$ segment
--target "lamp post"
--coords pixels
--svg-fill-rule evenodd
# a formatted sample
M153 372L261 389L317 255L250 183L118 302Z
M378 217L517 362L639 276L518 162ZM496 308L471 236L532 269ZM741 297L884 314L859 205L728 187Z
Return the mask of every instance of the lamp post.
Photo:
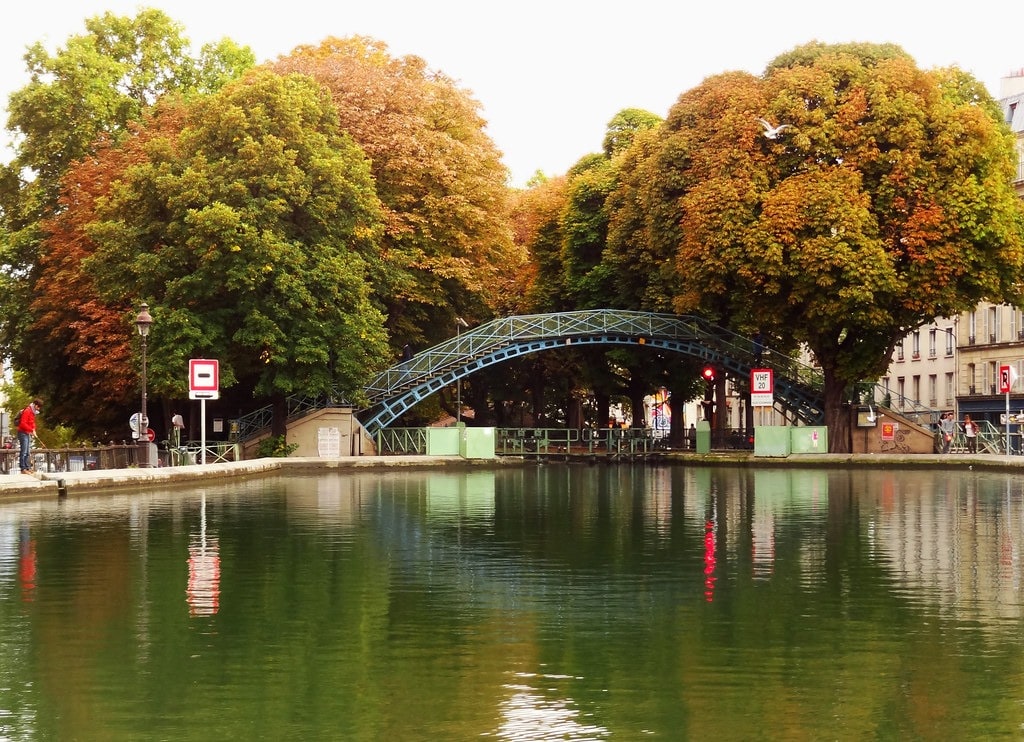
M461 375L457 380L456 426L461 422ZM460 342L461 332L461 328L468 328L468 325L462 317L456 316L455 318L457 330L457 351L461 352Z
M141 414L139 422L139 468L150 468L149 455L148 421L147 410L147 384L146 361L147 339L153 320L148 311L148 304L144 302L135 320L135 324L141 339Z

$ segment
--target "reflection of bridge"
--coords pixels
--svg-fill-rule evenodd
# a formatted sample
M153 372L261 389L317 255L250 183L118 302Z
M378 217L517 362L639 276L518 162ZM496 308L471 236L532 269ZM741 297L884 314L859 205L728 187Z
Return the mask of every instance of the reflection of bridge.
M486 367L540 351L599 344L639 346L675 352L719 367L730 377L748 381L751 368L761 365L774 369L775 404L809 424L822 424L824 416L821 372L786 356L767 352L757 365L751 340L696 317L607 309L498 318L462 333L382 372L364 390L371 405L358 415L370 436L389 425L423 399Z

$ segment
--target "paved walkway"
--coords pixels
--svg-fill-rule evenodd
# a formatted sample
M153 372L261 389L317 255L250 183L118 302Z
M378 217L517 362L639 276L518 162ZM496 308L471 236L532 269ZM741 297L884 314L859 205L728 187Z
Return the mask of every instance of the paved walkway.
M307 458L268 458L249 461L144 469L139 468L72 472L0 475L0 501L59 496L106 490L126 491L148 487L185 486L195 482L263 475L273 473L338 471L401 467L417 468L524 465L524 458L504 456L493 459L465 459L459 456L411 456L368 456L337 459ZM720 465L857 468L861 467L902 468L964 468L1007 471L1024 470L1024 456L969 455L963 454L820 454L795 455L783 458L756 457L746 452L699 454L690 453L668 454L665 461L695 466Z
M322 472L334 470L350 470L387 467L424 467L435 468L441 466L461 467L487 465L521 464L521 461L504 457L500 459L465 459L459 456L365 456L339 459L305 458L268 458L238 462L226 462L175 467L114 469L68 472L0 475L0 502L7 500L67 495L106 490L120 491L150 487L186 485L194 482L262 475L283 472Z

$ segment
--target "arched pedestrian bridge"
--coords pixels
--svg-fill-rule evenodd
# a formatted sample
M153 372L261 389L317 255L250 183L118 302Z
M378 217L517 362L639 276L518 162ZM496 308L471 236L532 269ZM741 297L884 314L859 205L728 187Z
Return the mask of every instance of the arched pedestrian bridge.
M751 369L759 366L774 368L774 395L776 406L790 412L809 425L822 425L825 415L820 371L781 354L765 352L760 364L756 364L751 340L694 316L602 309L498 318L462 333L382 372L364 389L370 406L356 415L371 436L394 421L420 401L481 369L524 355L559 348L599 344L649 347L678 353L721 368L730 377L748 380Z

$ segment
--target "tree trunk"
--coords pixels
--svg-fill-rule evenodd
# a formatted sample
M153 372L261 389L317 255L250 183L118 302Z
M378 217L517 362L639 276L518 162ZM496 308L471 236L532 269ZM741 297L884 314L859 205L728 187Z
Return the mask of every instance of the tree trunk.
M823 368L824 386L825 424L828 431L829 453L849 453L851 449L851 432L850 419L845 398L846 382L838 377L833 369Z
M539 364L536 365L531 386L531 395L533 422L533 427L545 427L546 423L546 418L544 404L544 393L545 379Z
M287 432L287 397L283 394L276 394L271 398L272 412L271 435L276 437L279 436L285 436Z

